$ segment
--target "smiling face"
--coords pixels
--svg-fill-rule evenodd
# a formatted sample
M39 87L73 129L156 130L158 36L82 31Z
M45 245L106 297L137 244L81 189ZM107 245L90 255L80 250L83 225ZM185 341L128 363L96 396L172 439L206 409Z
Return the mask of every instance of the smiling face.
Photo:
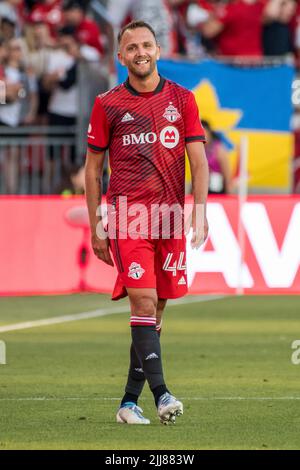
M123 35L120 42L118 56L120 63L128 68L129 75L131 74L138 78L144 79L150 76L156 69L156 62L160 55L160 47L156 42L155 38L149 29L145 27L140 27L130 30L131 29L126 30Z

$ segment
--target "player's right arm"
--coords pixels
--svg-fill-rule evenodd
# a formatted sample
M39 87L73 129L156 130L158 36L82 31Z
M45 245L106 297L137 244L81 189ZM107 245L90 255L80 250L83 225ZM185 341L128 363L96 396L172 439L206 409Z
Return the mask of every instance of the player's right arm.
M109 145L110 125L105 111L102 105L101 96L97 96L95 100L91 115L90 122L88 128L88 139L87 143L88 147L86 158L85 172L86 192L86 198L88 207L91 231L91 239L93 251L97 257L109 265L113 266L113 262L110 255L108 238L104 236L104 229L100 214L102 191L102 177L105 155L105 151Z
M105 233L100 210L102 195L102 178L105 155L105 151L95 152L88 149L86 154L85 173L86 199L88 208L91 232L91 241L93 250L96 256L107 264L112 266L114 265L109 251L109 245L108 238L101 238L101 234Z

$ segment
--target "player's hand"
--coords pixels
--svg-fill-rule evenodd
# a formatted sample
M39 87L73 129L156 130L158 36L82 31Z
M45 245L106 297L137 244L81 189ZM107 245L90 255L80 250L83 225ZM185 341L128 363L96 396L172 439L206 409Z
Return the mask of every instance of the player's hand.
M187 235L192 227L192 234L191 245L192 249L196 248L197 249L205 242L208 236L209 227L208 223L207 218L203 211L199 210L197 217L194 209L188 219L185 225L185 234Z
M91 242L94 253L99 259L103 261L107 264L111 266L114 266L114 264L110 254L109 247L109 243L107 238L105 239L99 239L95 233L93 236L92 234L92 238Z
M199 224L193 223L192 224L193 233L191 241L191 245L192 249L196 248L197 249L205 242L208 236L209 226L208 227L208 222L206 216L201 220Z

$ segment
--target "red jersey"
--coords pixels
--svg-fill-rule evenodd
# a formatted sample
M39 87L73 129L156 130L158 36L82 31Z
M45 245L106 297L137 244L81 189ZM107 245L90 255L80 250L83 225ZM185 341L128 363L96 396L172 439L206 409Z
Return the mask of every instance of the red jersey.
M263 25L262 18L264 7L264 2L259 0L251 4L247 3L242 0L238 0L228 4L217 14L218 18L224 25L224 29L217 38L218 49L218 53L222 55L233 56L262 56L262 35Z
M173 82L162 77L155 91L151 93L140 93L133 89L128 81L97 97L92 111L88 134L88 147L92 150L98 152L109 148L111 175L107 198L108 202L112 203L119 196L127 196L128 203L140 203L149 207L152 204L180 204L182 208L184 204L185 182L185 143L196 141L205 141L204 131L199 118L198 108L192 92Z

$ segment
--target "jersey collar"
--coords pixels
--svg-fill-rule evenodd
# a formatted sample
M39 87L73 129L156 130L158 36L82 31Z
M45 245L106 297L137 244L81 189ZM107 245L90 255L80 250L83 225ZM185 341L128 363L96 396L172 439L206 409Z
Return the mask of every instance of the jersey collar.
M127 79L124 83L124 85L129 92L133 95L137 96L141 96L141 95L138 91L133 88L129 82L129 78L127 78ZM153 92L154 95L160 93L162 90L164 86L166 79L161 76L160 75L160 80L156 88Z

